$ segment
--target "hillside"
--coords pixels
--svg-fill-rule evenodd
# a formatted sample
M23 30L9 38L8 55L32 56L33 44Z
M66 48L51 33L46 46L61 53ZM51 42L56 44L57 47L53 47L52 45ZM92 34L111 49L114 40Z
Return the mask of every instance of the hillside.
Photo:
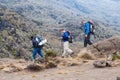
M56 1L48 0L41 1L35 0L15 0L11 1L7 0L0 0L0 36L0 52L2 57L6 56L17 55L15 54L19 55L17 56L26 55L25 57L29 58L28 55L30 56L31 54L32 49L31 46L30 36L36 33L39 33L44 38L48 39L48 42L47 47L48 47L56 52L58 53L56 54L61 54L62 44L61 46L60 37L61 35L59 31L62 28L66 28L72 31L74 39L74 43L72 44L71 45L73 50L77 53L79 50L79 48L83 47L83 44L80 42L82 42L84 38L84 34L82 34L81 25L81 21L84 19L88 19L84 14L84 16L78 13L79 11L69 6L68 4L71 4L75 1L73 0L72 0L68 3L67 4L68 1L66 0L65 2L64 0L60 1L54 0ZM101 21L94 19L93 20L96 27L96 38L93 38L92 36L92 41L95 42L117 35L119 35L119 32L118 32L106 27L108 25ZM54 40L54 44L53 42Z
M26 57L26 58L30 56L26 56L31 54L30 52L32 48L31 47L30 36L36 33L40 33L40 32L37 27L37 24L32 22L32 21L29 20L24 18L24 17L15 12L11 11L7 9L3 6L1 6L5 8L0 9L0 54L1 52L0 56L2 57L6 57L7 56L12 57L12 55L22 57Z
M47 33L47 31L40 28L41 26L39 25L38 27L38 25L35 21L26 19L24 16L22 16L15 12L7 9L5 6L1 5L0 4L1 9L0 7L0 57L5 57L20 58L31 59L32 52L33 48L32 50L32 44L30 38L32 36L35 34L40 34L43 38L44 40L45 38L49 41L48 42L45 46L45 49L43 51L45 52L50 49L54 49L53 52L56 51L59 55L61 52L60 53L61 49L61 44L60 39L56 36L55 36L56 34ZM53 42L53 41L55 41L54 45Z
M102 0L98 1L94 0L90 1L84 0L85 1L79 0L43 0L11 0L13 1L5 0L0 0L1 3L5 5L10 9L14 10L21 14L26 16L28 18L36 20L40 22L40 23L45 22L45 25L51 26L53 27L54 25L52 24L65 23L67 21L73 21L77 22L77 23L81 21L81 19L90 18L104 22L104 23L108 25L105 27L111 27L116 30L120 30L119 27L118 29L120 18L119 20L120 14L120 4L119 6L120 1L116 0Z
M84 19L89 20L87 19L92 18L94 21L95 25L97 29L96 32L97 40L102 40L102 39L110 37L115 34L116 34L120 33L109 28L109 27L112 23L112 21L111 20L115 21L114 20L115 19L109 19L107 16L102 16L103 13L99 12L105 9L103 8L101 8L100 11L96 11L99 9L97 7L94 11L93 8L95 6L90 6L88 1L74 0L43 0L25 0L27 1L21 0L15 0L11 1L5 0L1 0L0 2L8 8L14 11L15 11L21 15L22 15L28 19L30 19L37 23L43 31L46 31L52 34L53 34L53 32L57 30L57 31L61 28L66 28L73 31L74 38L78 41L83 40L82 33L81 35L82 31L80 29L81 25L81 21ZM94 4L96 0L93 0L91 3L91 5L95 5ZM98 3L102 4L100 3L102 2L96 2L95 7L96 7ZM106 12L111 11L111 7L110 10L105 11L104 13L108 13ZM111 21L109 23L105 23L109 21L104 20L106 19ZM60 33L58 32L54 32L58 34ZM115 18L116 21L118 19L116 18ZM104 4L107 3L106 1ZM118 22L117 22L118 24L120 23ZM93 10L92 12L90 11ZM105 0L101 0L103 1ZM100 7L99 5L98 7ZM116 28L115 26L114 28ZM98 13L95 13L96 12ZM100 14L102 15L99 15ZM99 17L96 17L97 16Z

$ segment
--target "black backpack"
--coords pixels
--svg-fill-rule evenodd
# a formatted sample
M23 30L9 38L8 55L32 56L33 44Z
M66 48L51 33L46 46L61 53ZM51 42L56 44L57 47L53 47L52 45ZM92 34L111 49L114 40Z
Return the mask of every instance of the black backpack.
M36 41L36 37L33 37L32 42L32 44L34 48L38 48L38 44L40 44Z
M32 40L33 47L36 48L42 48L43 46L44 45L39 45L40 40L39 42L37 41L36 40L37 37L34 37Z
M90 25L90 30L91 34L94 34L95 28L95 27L91 22Z

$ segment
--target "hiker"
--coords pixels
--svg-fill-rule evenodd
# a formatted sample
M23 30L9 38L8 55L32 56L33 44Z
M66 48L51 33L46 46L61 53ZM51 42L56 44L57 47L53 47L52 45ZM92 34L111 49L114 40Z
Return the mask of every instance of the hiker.
M62 58L63 56L64 58L67 51L70 55L71 56L72 56L74 52L69 48L69 44L70 34L67 30L66 32L65 29L61 29L62 37L63 47L63 51Z
M34 48L32 58L33 56L34 62L36 61L36 57L37 53L38 53L42 60L43 58L44 60L44 56L42 52L43 45L39 45L39 44L42 40L41 36L37 34L38 35L35 35L31 37L33 48Z
M84 43L84 47L87 47L87 44L92 45L92 42L90 40L90 35L93 34L94 34L94 28L92 20L90 20L87 22L86 23L84 19L82 22L83 25L84 23L84 27L85 31L84 29L85 36Z

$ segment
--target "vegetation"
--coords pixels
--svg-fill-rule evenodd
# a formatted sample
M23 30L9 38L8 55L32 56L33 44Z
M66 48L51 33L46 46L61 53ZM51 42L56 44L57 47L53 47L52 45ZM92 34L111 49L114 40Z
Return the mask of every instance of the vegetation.
M115 60L120 59L120 53L118 54L114 54L113 56L113 60Z
M31 49L32 44L31 43L30 37L35 34L39 34L44 38L42 39L46 38L48 41L47 47L46 45L44 51L49 48L50 50L46 51L46 55L47 57L49 56L53 57L59 54L61 54L62 47L61 42L59 38L61 35L59 29L64 28L71 30L74 33L72 34L74 38L75 44L71 44L73 49L75 48L78 49L74 51L78 51L79 48L76 48L76 46L84 47L76 43L83 41L84 37L84 36L82 33L82 29L80 29L82 19L87 19L87 17L85 18L85 16L81 16L81 15L76 13L76 10L74 14L72 10L72 7L70 7L62 8L62 11L60 7L56 8L49 7L53 4L50 3L47 7L40 5L41 6L37 5L33 6L33 4L29 4L28 2L29 5L26 4L26 6L21 6L17 7L17 5L13 6L16 7L16 11L13 7L11 11L7 9L1 9L0 13L2 13L2 17L0 17L0 53L7 53L4 55L10 54L14 55L18 54L23 57L26 58L23 56L27 56L32 52ZM114 35L118 34L118 33L111 30L108 30L102 22L94 20L95 22L94 21L96 28L96 38L94 38L94 41L104 40L102 39L108 38ZM5 1L5 5L6 4L11 7L9 4L17 3L17 1L12 3L13 2L9 3L9 1ZM71 0L69 4L73 2L75 0ZM47 4L45 0L44 2ZM78 7L79 9L79 5L77 5ZM27 59L30 57L26 57ZM15 10L16 12L12 11ZM57 6L56 3L55 6ZM19 12L20 14L20 15L18 14ZM65 5L67 6L66 3ZM18 5L20 5L19 3ZM22 1L21 2L22 4ZM4 5L4 2L3 3ZM71 16L68 16L69 15Z

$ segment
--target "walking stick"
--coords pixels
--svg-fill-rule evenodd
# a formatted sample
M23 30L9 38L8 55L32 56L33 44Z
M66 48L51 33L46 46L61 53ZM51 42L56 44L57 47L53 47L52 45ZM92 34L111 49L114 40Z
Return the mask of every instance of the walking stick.
M60 39L61 45L61 56L63 53L63 43L62 39Z

